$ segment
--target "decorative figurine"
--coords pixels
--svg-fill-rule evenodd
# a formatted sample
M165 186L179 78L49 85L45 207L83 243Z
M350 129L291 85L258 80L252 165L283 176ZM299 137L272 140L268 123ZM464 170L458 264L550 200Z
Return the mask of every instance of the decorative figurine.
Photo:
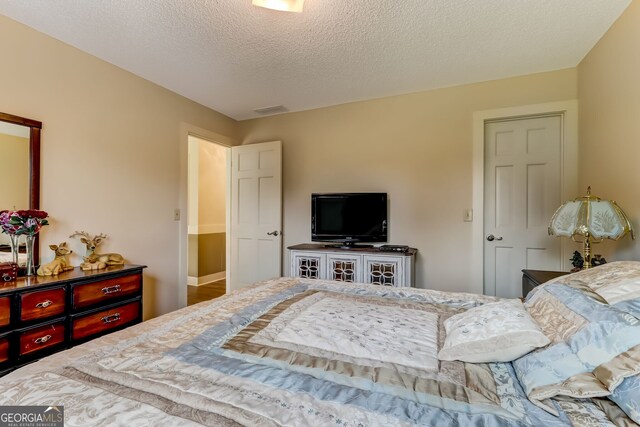
M602 257L602 256L598 254L594 254L594 255L591 261L593 267L601 265L606 264L606 259Z
M63 242L58 245L50 245L49 248L54 251L55 257L53 261L47 264L40 266L37 271L37 275L42 276L46 276L57 275L65 271L72 270L74 267L69 263L68 257L73 251L69 249L66 242Z
M86 245L87 252L85 257L83 257L84 261L79 267L84 271L104 269L108 266L124 265L124 259L122 255L115 253L109 253L99 254L95 253L96 248L108 237L102 233L92 238L89 234L83 231L77 231L69 237L71 238L79 236L82 243Z
M574 268L570 271L572 272L576 272L581 270L584 264L584 262L583 258L580 253L581 252L575 251L573 254L572 258L570 259L573 266Z

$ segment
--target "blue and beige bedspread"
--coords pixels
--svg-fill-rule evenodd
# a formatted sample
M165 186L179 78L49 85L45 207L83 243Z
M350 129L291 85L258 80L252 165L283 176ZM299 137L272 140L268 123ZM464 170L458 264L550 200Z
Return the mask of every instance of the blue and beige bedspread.
M438 361L437 354L444 341L443 321L453 314L495 299L476 295L283 278L259 284L252 288L172 313L49 358L2 379L2 404L65 404L66 425L159 425L342 426L479 426L570 425L571 413L556 405L557 417L533 405L527 398L510 363L474 364Z

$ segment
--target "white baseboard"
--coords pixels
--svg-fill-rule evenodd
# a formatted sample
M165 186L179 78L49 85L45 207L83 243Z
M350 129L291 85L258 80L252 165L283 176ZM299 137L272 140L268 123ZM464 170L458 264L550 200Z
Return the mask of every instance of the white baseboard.
M203 284L221 280L226 278L226 271L220 272L204 276L196 277L192 276L188 276L187 284L191 286L199 286Z

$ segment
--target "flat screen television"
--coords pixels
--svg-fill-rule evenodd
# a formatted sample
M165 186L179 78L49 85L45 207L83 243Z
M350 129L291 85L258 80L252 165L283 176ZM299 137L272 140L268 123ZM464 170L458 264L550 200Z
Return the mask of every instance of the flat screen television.
M351 246L361 242L387 242L387 193L342 193L320 194L313 193L311 199L312 203L311 236L313 242L335 242L347 246Z

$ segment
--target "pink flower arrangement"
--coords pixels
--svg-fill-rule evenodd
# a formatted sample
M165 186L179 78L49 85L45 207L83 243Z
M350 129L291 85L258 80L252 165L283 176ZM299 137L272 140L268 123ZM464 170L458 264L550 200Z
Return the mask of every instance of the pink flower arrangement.
M24 210L12 211L4 210L0 212L0 227L3 233L11 235L26 235L33 236L37 234L43 226L48 225L47 216L48 218L48 212L37 210Z

